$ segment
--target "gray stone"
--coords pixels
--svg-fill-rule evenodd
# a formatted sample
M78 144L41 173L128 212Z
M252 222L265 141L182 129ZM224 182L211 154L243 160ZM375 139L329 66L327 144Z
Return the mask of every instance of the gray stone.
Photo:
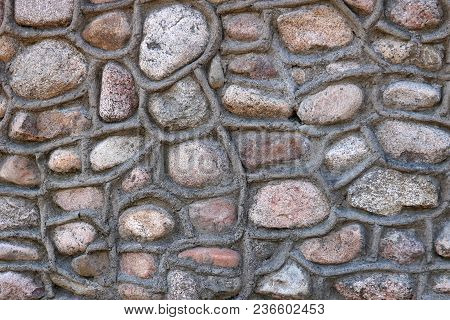
M419 258L425 253L425 249L423 244L417 237L414 230L389 230L383 237L380 242L380 250L379 254L384 258L388 259L393 260L401 264L405 264L414 262Z
M99 114L102 119L107 122L118 122L126 119L133 115L138 105L138 99L135 87L135 83L132 75L126 68L119 64L114 62L110 62L103 68L102 81L102 85L99 106Z
M414 82L410 81L399 81L389 85L383 92L383 100L386 107L407 110L420 110L430 108L436 105L441 99L440 89L425 83Z
M257 285L255 292L263 295L267 295L273 298L288 299L301 299L310 295L310 278L306 270L289 260L281 269L271 274L264 276Z
M372 213L387 216L398 214L405 207L433 208L438 206L439 190L432 178L427 176L403 173L391 169L375 168L366 173L355 181L348 189L348 193L347 200L351 206L365 210Z
M332 124L350 119L354 116L361 106L363 101L364 95L362 89L353 84L340 84L336 85L330 85L325 89L315 94L305 98L300 104L297 113L298 117L305 123L319 125Z
M64 41L47 39L32 45L26 48L13 59L9 68L11 75L10 84L13 90L20 96L31 99L48 99L59 95L77 87L85 78L87 71L87 66L86 61L82 54L75 48ZM34 69L34 73L29 71Z
M399 300L412 299L414 292L414 283L410 276L405 274L400 274L379 273L375 274L371 274L352 276L346 277L337 281L334 286L339 293L347 299L358 300Z
M19 25L37 27L37 28L60 27L68 26L72 20L74 8L74 0L14 0L14 16L16 21Z
M34 261L40 259L40 254L38 249L34 246L23 244L8 242L0 242L0 260L17 261Z
M43 297L45 293L45 290L43 284L30 275L23 273L7 271L8 272L0 272L0 300L24 300L39 299Z
M370 150L367 144L364 139L358 136L352 135L340 140L331 146L328 150L325 155L325 164L327 168L333 171L343 171L351 168L366 158L370 155Z
M39 212L38 208L35 203L31 201L24 198L16 197L0 196L0 230L4 230L20 228L24 228L35 227L39 225Z
M438 163L444 161L450 155L450 137L447 132L436 127L424 124L397 120L384 120L376 129L376 135L381 145L387 154L397 159L407 161L415 162Z
M173 4L155 10L149 13L145 20L143 29L144 37L140 47L140 52L139 65L143 72L152 80L160 80L170 75L178 69L188 64L201 55L206 48L209 40L209 36L208 25L204 16L198 11L188 6L180 4Z
M190 272L178 270L173 270L168 273L167 277L168 287L167 299L172 300L198 300L199 298L197 290L197 280L194 275Z
M97 232L93 226L85 222L70 222L63 225L58 226L53 230L52 237L55 245L58 251L62 254L69 255L73 255L81 253L85 251L90 243L91 243L95 240Z
M142 144L142 138L138 136L112 136L114 137L109 137L97 144L92 151L90 155L90 160L93 171L101 171L112 168L129 160L139 152Z
M204 93L201 87L193 78L189 76L177 82L169 89L163 92L154 94L149 97L148 107L150 113L159 125L169 130L180 130L194 127L199 125L205 121L209 113L208 106L208 102Z
M435 248L437 253L441 256L446 258L450 258L450 221L449 221L445 223L445 224L435 240Z

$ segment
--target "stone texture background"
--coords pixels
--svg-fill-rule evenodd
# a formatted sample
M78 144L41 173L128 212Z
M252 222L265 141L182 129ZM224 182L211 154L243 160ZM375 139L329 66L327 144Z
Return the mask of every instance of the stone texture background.
M304 299L448 299L450 295L449 132L449 2L445 0L191 0L0 0L0 299Z

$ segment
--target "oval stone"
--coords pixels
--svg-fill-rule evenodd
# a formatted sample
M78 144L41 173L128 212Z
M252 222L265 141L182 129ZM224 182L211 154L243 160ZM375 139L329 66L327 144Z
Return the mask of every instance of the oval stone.
M270 228L289 228L310 226L318 223L326 218L330 213L330 206L328 200L323 192L316 186L310 182L305 180L293 180L265 186L259 190L254 198L254 202L249 211L249 217L252 222L259 226Z
M119 218L119 233L122 238L127 239L136 239L141 242L157 240L169 234L174 229L174 221L170 214L164 209L149 205L144 206L133 207L126 210Z

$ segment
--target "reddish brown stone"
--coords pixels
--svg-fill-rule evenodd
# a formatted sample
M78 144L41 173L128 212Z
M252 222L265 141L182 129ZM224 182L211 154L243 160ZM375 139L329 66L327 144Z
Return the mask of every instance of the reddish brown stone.
M292 160L298 159L309 150L309 140L300 134L272 132L254 131L237 134L235 139L241 159L245 167L250 170L254 170L261 166L277 164Z
M212 233L218 233L229 230L237 221L237 210L236 205L232 199L224 198L216 198L195 202L189 206L189 216L194 227L201 232Z
M439 25L442 20L442 10L440 7L439 0L392 0L388 3L387 12L388 17L395 23L412 30L416 30L433 28Z
M103 192L99 188L93 187L82 187L84 188L79 188L63 190L56 192L53 196L53 201L59 206L63 209L67 211L73 211L85 209L91 209L93 210L102 208L104 203L103 200Z
M126 14L122 12L108 12L97 17L91 22L87 26L82 33L83 39L93 46L105 50L117 50L123 48L126 44L131 35L131 27L128 21Z
M236 15L225 17L224 20L224 24L225 34L230 38L234 40L243 41L253 41L257 40L262 36L264 28L264 24L262 20L257 15L249 13L244 13Z
M190 259L198 263L203 264L213 265L219 267L231 268L238 267L240 262L240 254L236 251L230 249L224 248L216 248L200 247L196 247L198 248L189 249L182 252L177 257L183 258Z
M121 271L132 276L136 276L137 277L146 279L152 277L156 273L157 269L156 259L153 255L146 253L124 253L121 257L120 263Z
M103 274L108 270L109 264L109 257L107 252L95 252L93 253L88 253L80 256L73 259L71 264L74 271L80 275L84 277L92 277L99 276Z
M338 264L348 262L358 257L363 249L364 241L363 228L357 224L353 224L341 228L335 232L331 232L329 235L319 238L306 239L300 246L300 250L307 260L322 264Z
M13 155L15 156L9 156L2 164L0 170L0 179L17 185L24 186L38 186L41 180L39 170L35 161L27 157Z
M258 55L250 54L236 57L229 63L228 67L231 72L239 74L255 79L269 79L278 77L278 72L273 63L272 59L267 56Z

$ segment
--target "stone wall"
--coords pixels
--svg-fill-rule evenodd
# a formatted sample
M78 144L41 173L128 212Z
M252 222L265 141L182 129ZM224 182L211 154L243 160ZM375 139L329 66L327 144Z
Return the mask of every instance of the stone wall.
M0 0L0 299L266 299L446 299L450 298L449 129L449 57L448 0L179 0Z

